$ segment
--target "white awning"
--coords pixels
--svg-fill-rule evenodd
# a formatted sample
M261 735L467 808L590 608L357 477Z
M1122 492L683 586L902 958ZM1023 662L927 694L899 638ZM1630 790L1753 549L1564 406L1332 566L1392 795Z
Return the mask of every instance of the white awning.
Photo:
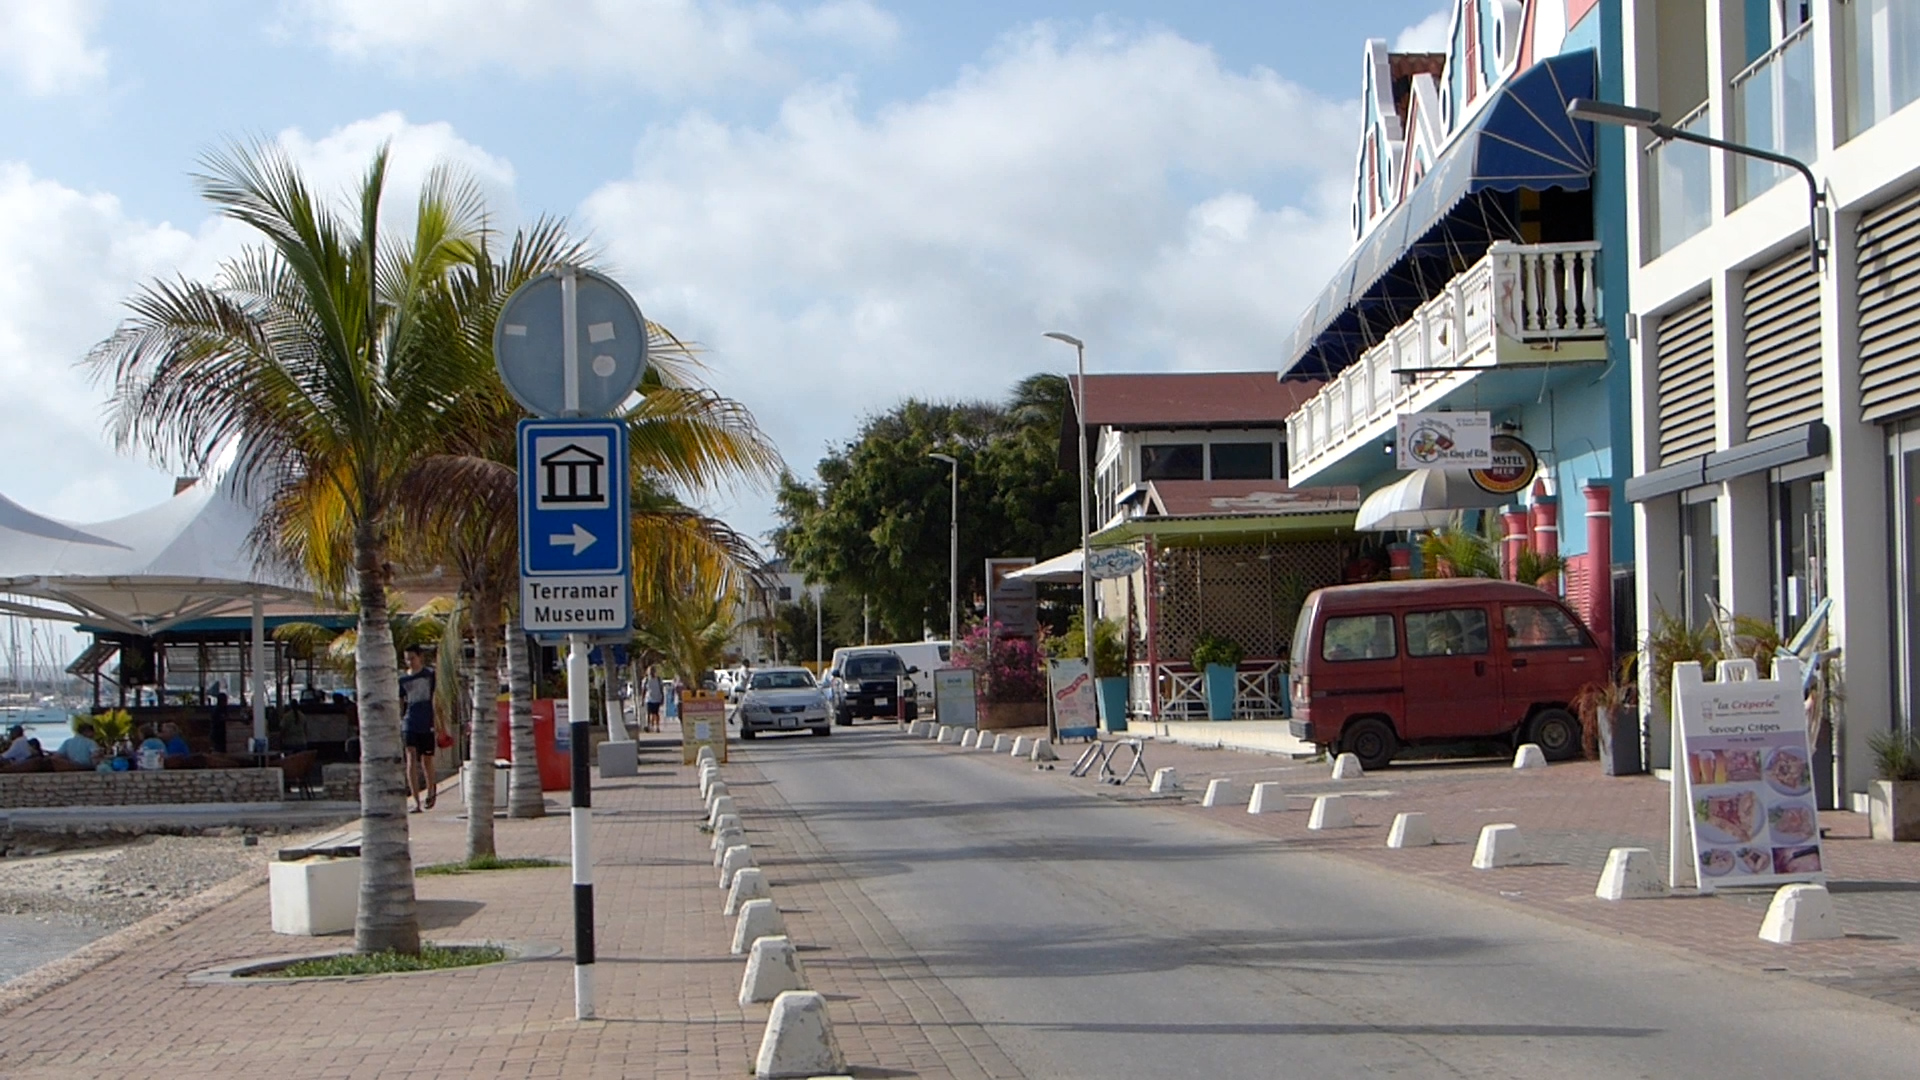
M1366 496L1357 512L1355 528L1362 531L1397 531L1441 528L1449 524L1454 514L1460 510L1492 508L1513 501L1515 497L1491 494L1479 488L1465 472L1433 469L1417 469L1398 480Z
M1051 583L1078 583L1082 578L1082 552L1076 549L1006 575L1007 579Z

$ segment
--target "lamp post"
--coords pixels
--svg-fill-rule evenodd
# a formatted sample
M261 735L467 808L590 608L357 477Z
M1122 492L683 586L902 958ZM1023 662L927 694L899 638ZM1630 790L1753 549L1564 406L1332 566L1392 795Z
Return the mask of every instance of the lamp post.
M1799 159L1775 152L1681 130L1663 123L1659 111L1587 98L1574 98L1567 104L1567 113L1572 119L1632 128L1645 128L1658 139L1693 143L1791 168L1801 175L1809 188L1809 245L1811 269L1816 275L1820 273L1827 249L1826 197L1810 167Z
M949 648L958 644L958 612L957 603L959 570L958 559L958 459L945 453L931 452L928 457L949 463L951 480L950 539Z
M1085 383L1084 342L1070 335L1059 332L1047 332L1043 336L1073 346L1076 352L1077 377L1073 397L1078 438L1078 472L1080 535L1084 646L1089 678L1094 676L1094 615L1089 557L1089 513L1088 498L1089 472L1086 431L1087 425ZM1050 712L1050 738L1057 739Z

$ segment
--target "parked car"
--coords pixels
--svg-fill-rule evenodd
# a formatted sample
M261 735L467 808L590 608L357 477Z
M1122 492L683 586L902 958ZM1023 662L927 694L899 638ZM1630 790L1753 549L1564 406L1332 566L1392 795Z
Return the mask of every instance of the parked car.
M798 732L804 730L819 736L831 735L831 710L825 695L808 670L797 667L775 667L753 670L740 686L735 714L743 739L752 739L763 732Z
M1549 759L1564 760L1580 754L1582 729L1570 706L1583 686L1606 679L1611 663L1576 616L1555 598L1530 585L1481 579L1440 579L1323 587L1307 596L1293 635L1290 687L1293 704L1292 732L1301 739L1334 750L1354 753L1366 769L1384 768L1405 745L1494 738L1537 743Z
M837 665L830 673L837 688L833 697L836 723L849 726L856 718L904 716L908 721L918 718L917 686L911 677L919 668L907 664L891 649L862 648L850 650L837 661Z
M831 659L828 672L822 679L837 708L840 698L841 680L835 673L841 671L845 657L855 652L878 650L892 651L904 664L920 673L929 673L950 666L951 646L947 640L935 640L909 643L892 643L867 646L849 646L835 649ZM933 682L931 678L914 679L917 710L923 712L931 711L934 705Z

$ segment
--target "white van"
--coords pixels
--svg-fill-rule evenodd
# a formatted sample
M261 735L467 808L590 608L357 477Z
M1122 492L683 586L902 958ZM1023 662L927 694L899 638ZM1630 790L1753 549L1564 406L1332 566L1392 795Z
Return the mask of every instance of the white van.
M879 643L863 646L848 646L834 649L828 673L823 678L832 700L838 705L838 677L845 655L852 652L873 649L889 650L897 654L907 667L919 669L915 677L916 698L923 712L930 712L933 707L933 681L929 676L932 671L951 666L951 643L944 640L907 643Z

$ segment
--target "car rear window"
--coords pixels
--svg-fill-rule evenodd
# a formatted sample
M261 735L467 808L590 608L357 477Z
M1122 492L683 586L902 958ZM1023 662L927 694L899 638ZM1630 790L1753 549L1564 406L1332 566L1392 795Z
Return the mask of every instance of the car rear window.
M1336 662L1392 658L1397 655L1393 616L1389 614L1330 617L1326 622L1323 638L1321 655L1324 660Z
M1419 657L1484 654L1489 651L1489 622L1485 609L1466 608L1426 612L1410 612L1405 615L1406 633L1409 656Z
M1510 604L1505 607L1505 621L1509 649L1582 648L1590 644L1584 631L1558 606L1551 604Z
M854 678L884 677L898 674L904 669L897 657L889 656L855 657L847 661L847 677Z

